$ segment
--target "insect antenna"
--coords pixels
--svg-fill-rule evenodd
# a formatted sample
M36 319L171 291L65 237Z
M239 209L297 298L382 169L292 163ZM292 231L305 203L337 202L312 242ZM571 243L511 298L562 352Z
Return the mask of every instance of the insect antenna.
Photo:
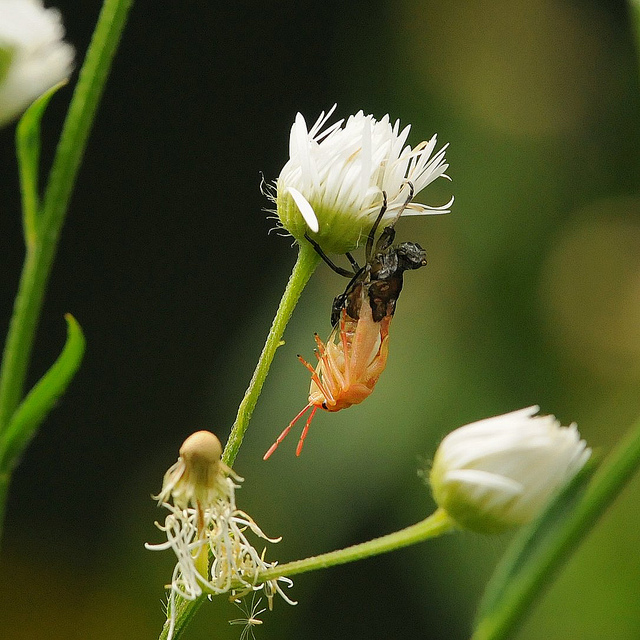
M316 369L299 355L298 354L298 358L303 365L311 372L312 379L326 399L330 400L331 402L335 401L333 395L327 387L323 383L320 378ZM321 356L324 357L324 352Z
M318 243L309 236L306 232L304 236L310 243L318 254L329 267L334 271L340 275L351 278L353 273L348 270L338 266L326 255ZM354 262L355 262L351 256L350 261L353 267Z

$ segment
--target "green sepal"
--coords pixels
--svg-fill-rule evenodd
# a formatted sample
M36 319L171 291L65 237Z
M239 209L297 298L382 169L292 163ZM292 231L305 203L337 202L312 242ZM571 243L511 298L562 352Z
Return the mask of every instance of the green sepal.
M65 345L60 355L51 367L29 392L12 416L7 429L0 441L1 462L0 469L6 471L14 467L41 424L56 403L59 397L64 393L80 365L85 350L85 339L80 326L71 314L66 314L67 334Z
M485 590L475 621L475 631L471 640L497 640L511 637L514 630L543 586L550 582L553 574L577 544L580 536L576 534L573 520L576 514L576 508L583 499L590 481L598 465L593 457L580 471L557 495L538 518L519 532L496 569Z
M16 129L16 149L18 161L23 213L23 225L26 243L29 247L35 242L38 232L39 183L40 143L41 120L52 97L68 81L64 80L45 92L32 103L20 119Z

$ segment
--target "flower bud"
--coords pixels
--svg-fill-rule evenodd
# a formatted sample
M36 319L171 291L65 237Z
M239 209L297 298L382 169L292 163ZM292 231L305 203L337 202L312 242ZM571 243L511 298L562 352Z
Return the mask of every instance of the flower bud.
M46 91L70 75L74 54L73 47L62 41L64 30L59 12L55 9L45 9L40 0L1 0L0 5L0 126L9 122L20 114L29 104Z
M429 479L435 501L460 527L483 533L496 533L514 526L525 524L534 518L552 495L578 472L589 458L591 451L580 437L575 424L563 428L554 416L535 416L539 408L535 406L476 422L455 430L444 438L435 455Z
M411 198L437 178L446 176L445 146L432 156L437 142L436 135L413 148L405 144L410 130L410 125L401 130L398 120L392 126L388 114L379 121L361 111L347 120L324 127L336 106L326 114L322 113L309 131L304 118L299 112L290 132L290 157L276 182L275 202L280 223L295 239L302 242L306 232L328 253L343 253L353 250L365 240L381 209L384 191L387 198L387 208L380 225L381 229L402 214L447 213L451 202L439 208L411 202Z

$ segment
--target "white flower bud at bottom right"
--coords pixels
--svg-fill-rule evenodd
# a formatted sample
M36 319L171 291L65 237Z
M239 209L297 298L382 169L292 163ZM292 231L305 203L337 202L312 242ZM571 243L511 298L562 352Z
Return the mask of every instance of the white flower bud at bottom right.
M536 416L539 406L531 407L479 421L454 430L444 438L435 455L429 479L435 501L460 527L483 533L496 533L531 521L555 492L569 481L583 466L592 452L581 439L576 426L562 427L554 416Z

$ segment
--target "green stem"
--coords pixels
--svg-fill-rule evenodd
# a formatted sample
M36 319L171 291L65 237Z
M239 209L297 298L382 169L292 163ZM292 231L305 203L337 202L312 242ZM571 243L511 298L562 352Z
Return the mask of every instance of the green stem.
M57 147L41 209L38 213L37 237L32 237L36 221L31 210L27 224L28 235L25 260L18 288L0 367L0 434L5 432L24 394L24 386L36 331L43 303L46 288L55 256L59 237L75 181L95 114L128 13L133 0L105 0L74 92ZM0 539L2 534L10 474L14 461L8 459L6 468L0 470Z
M300 244L297 259L277 310L264 346L250 382L238 410L223 456L223 461L230 466L234 462L277 349L281 342L284 331L303 290L321 259L309 243ZM172 640L178 640L199 608L206 599L206 594L192 601L176 598L176 621ZM170 625L167 619L158 640L168 640Z
M453 530L456 526L443 510L437 509L433 514L424 520L399 531L359 544L343 549L277 566L261 573L256 580L257 584L283 576L290 576L364 559L405 547L433 538ZM179 640L189 622L197 610L207 598L205 594L193 601L178 600L176 607L176 623L172 640ZM166 622L158 640L168 640L169 622ZM240 590L247 585L239 584L234 586Z
M191 601L179 598L176 598L176 622L173 634L171 640L179 640L191 620L200 607L207 599L207 595L202 595L195 600ZM168 619L164 625L158 640L168 640L169 636L170 624Z
M277 349L281 342L284 331L303 290L321 259L311 245L305 242L299 246L299 253L286 288L284 292L263 349L251 380L238 409L237 416L226 445L222 460L228 465L232 466L241 444Z
M40 315L46 287L55 255L60 232L98 103L121 35L132 0L105 0L73 96L57 148L40 213L39 238L28 248L0 367L0 431L4 430L21 400L36 329Z
M517 585L510 597L510 602L499 610L497 614L481 621L472 637L472 640L507 640L524 616L537 595L548 585L551 576L570 555L576 551L582 541L640 466L640 420L638 420L625 437L609 455L603 464L595 473L582 498L576 506L565 527L559 530L552 543L544 551L538 562L536 571L528 575Z
M481 618L472 640L504 640L512 635L536 598L550 581L553 574L568 557L576 550L598 520L640 466L640 420L637 420L625 437L609 455L603 465L597 470L564 527L560 529L537 561L536 570L525 574L508 593L508 599L503 601L494 613ZM630 17L636 42L636 53L640 55L640 0L629 0ZM519 560L516 554L513 559Z
M385 553L431 539L453 530L455 525L446 512L438 508L432 515L420 522L395 532L372 540L339 550L280 565L261 573L258 578L258 582L262 582L282 576L290 576L360 560Z

